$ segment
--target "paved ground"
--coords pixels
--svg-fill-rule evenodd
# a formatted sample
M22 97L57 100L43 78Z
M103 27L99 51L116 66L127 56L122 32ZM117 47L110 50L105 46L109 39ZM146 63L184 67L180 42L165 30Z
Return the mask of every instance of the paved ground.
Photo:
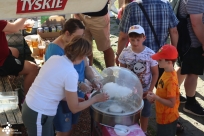
M185 129L185 132L178 136L204 136L204 117L199 117L185 113L183 110L183 108L184 104L180 104L179 110L180 116L180 120L183 125ZM200 76L198 80L196 99L199 101L204 108L204 76ZM118 34L118 26L115 21L115 18L111 18L111 44L113 47L117 46ZM152 109L152 115L150 118L149 123L152 129L156 130L155 111L154 105L153 104ZM182 83L181 88L181 92L185 97L185 91Z

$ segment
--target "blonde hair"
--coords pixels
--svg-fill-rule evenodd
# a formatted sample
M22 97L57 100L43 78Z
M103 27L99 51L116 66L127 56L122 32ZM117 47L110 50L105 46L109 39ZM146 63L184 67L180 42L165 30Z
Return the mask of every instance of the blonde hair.
M64 51L65 55L73 62L74 61L78 58L82 58L82 57L91 55L92 53L92 46L86 39L81 36L76 36L72 38L69 43L65 46Z

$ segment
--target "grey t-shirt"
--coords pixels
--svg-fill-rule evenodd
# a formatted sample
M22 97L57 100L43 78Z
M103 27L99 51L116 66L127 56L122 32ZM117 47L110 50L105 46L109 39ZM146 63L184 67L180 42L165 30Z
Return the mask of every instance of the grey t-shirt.
M204 0L181 0L179 11L181 17L185 17L189 14L199 14L203 13L203 24L204 22ZM199 42L199 41L194 32L191 24L190 19L188 19L188 28L191 40L191 47L198 47L203 45Z

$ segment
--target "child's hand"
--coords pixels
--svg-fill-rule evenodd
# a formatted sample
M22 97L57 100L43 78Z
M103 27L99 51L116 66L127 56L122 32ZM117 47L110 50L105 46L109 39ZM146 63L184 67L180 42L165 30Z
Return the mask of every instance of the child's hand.
M156 101L157 94L156 96L153 92L149 92L146 97L149 102L154 103L155 99Z
M147 94L152 92L153 91L148 91L150 90L143 92L143 99L147 99Z

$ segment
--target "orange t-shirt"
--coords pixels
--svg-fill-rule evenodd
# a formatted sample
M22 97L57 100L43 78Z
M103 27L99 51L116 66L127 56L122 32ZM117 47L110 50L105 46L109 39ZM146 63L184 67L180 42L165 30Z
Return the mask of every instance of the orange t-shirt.
M179 93L178 80L177 75L175 71L171 72L164 72L160 79L159 80L157 88L156 93L159 97L166 99L174 97L176 97L176 102L173 108L168 107L157 101L155 101L156 109L156 120L158 124L168 124L174 122L177 118L178 120L179 115L178 108L180 103L179 98Z

